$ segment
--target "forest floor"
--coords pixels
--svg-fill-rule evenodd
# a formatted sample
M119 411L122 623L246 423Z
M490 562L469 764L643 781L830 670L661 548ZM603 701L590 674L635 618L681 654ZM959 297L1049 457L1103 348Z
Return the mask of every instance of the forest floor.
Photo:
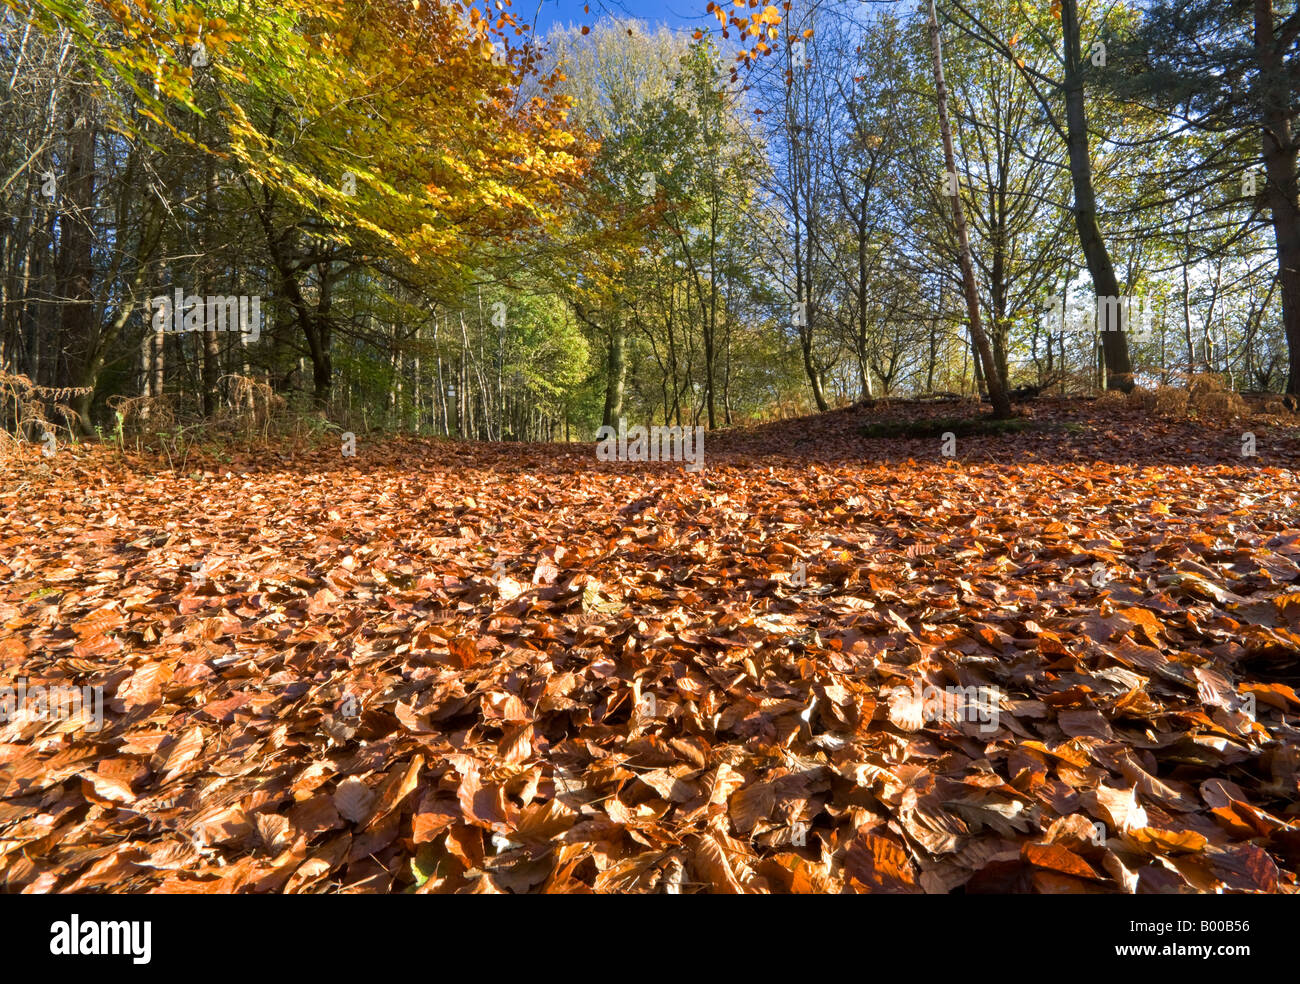
M1294 892L1300 889L1300 435L1294 419L1217 425L1040 399L1026 408L1036 427L1004 436L959 438L955 458L941 457L939 439L863 439L858 429L870 419L952 413L941 406L883 405L707 436L705 468L596 461L593 445L490 445L359 437L356 456L270 447L185 462L91 446L27 450L0 467L0 686L26 686L28 705L0 725L0 883L5 891L316 892L453 891ZM102 728L30 705L38 687L103 686ZM1243 431L1255 434L1257 456L1242 457Z

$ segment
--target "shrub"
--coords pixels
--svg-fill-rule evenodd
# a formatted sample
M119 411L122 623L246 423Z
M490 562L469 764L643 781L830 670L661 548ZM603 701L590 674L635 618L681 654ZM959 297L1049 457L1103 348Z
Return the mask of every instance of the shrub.
M1150 412L1154 408L1155 402L1155 392L1147 388L1139 386L1135 386L1133 390L1129 393L1127 399L1129 406L1135 409L1139 409Z
M24 440L37 440L46 432L73 432L74 414L67 402L76 396L90 392L84 388L62 387L48 387L37 385L27 376L0 370L0 447L0 458L7 458L20 448ZM61 427L48 418L62 416L66 424Z
M1128 395L1119 390L1104 390L1097 398L1094 405L1100 410L1108 412L1124 409L1130 405Z
M1188 377L1187 389L1193 402L1206 395L1212 393L1223 392L1226 388L1216 375L1205 373L1194 373Z
M119 429L127 436L149 438L182 430L213 438L234 437L244 440L265 439L272 433L282 434L297 427L296 415L288 412L286 401L263 380L231 374L221 377L218 382L220 398L216 411L210 418L203 417L198 399L194 396L167 393L157 396L116 396L107 401L117 416Z
M1181 388L1169 386L1159 386L1155 392L1151 408L1157 416L1169 419L1181 419L1186 417L1189 399L1189 392Z
M1235 392L1220 390L1204 390L1190 395L1190 404L1199 416L1228 420L1249 415L1249 410L1241 396Z

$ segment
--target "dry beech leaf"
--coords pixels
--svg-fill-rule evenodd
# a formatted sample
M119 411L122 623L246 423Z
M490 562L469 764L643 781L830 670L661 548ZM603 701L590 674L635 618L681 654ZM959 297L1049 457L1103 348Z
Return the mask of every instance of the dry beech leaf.
M363 823L370 818L375 799L373 791L362 781L354 778L350 778L341 782L333 795L333 803L340 816L354 823Z

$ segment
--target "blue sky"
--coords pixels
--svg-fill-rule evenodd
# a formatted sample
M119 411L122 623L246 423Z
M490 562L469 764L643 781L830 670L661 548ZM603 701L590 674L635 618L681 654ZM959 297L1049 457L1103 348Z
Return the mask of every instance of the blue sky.
M662 23L677 27L702 27L707 20L717 22L706 12L707 0L585 0L590 6L590 13L583 14L584 0L541 0L537 21L538 32L543 34L554 24L576 23L593 23L605 16L630 16L653 24ZM512 8L520 18L531 21L534 13L538 8L538 0L514 0Z

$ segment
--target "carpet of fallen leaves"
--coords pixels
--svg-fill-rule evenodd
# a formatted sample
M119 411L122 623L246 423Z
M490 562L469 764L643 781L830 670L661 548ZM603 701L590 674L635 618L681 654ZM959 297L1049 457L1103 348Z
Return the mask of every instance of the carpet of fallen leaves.
M855 429L879 407L709 436L706 469L596 462L592 446L476 445L402 439L301 453L271 448L185 466L95 446L28 453L0 467L0 683L103 685L104 727L18 715L0 726L0 880L5 890L173 892L1297 892L1300 867L1300 485L1295 430L1259 428L1257 458L1240 457L1242 431L1046 403L1032 408L1045 430L961 442L957 460L941 458L937 440L864 440ZM995 692L997 714L976 718L959 702L935 712L924 695L956 687Z

